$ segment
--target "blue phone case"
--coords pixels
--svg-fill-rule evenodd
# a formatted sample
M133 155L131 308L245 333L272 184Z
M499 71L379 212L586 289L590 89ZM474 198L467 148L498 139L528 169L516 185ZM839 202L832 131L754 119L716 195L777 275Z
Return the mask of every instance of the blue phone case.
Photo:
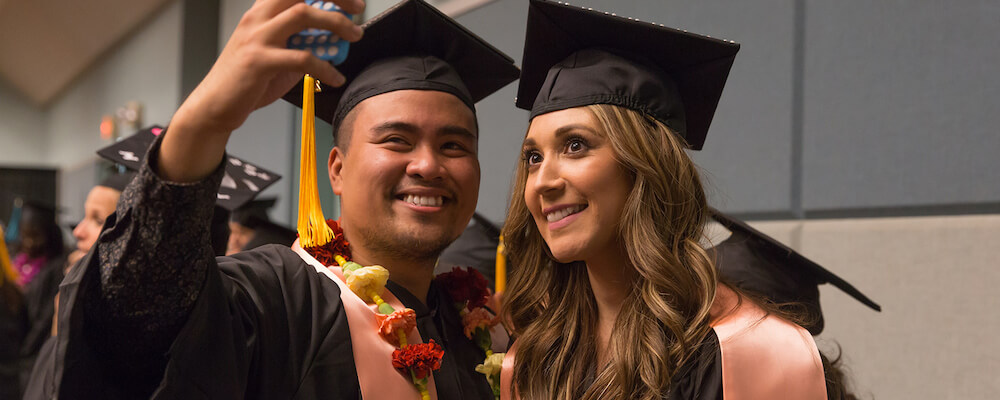
M287 44L287 48L305 50L311 51L317 57L337 65L341 64L347 57L350 43L327 30L313 29L308 29L295 34L288 39ZM353 16L343 11L332 2L328 1L314 0L305 0L306 4L319 9L327 11L334 11L343 14L349 18Z

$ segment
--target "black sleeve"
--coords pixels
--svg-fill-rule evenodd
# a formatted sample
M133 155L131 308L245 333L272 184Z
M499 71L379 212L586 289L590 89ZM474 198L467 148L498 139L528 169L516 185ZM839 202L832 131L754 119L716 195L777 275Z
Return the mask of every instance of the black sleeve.
M83 303L87 318L102 330L92 335L103 352L113 356L128 356L134 358L163 353L172 341L183 324L203 285L209 266L215 263L215 256L210 244L210 227L216 195L224 173L223 163L207 178L199 182L180 184L161 180L154 170L163 136L170 133L166 131L154 141L138 174L122 193L115 212L108 220L96 244L96 262L100 271L100 282L94 288L97 292Z
M219 257L210 266L198 296L181 328L162 354L147 354L144 359L133 357L111 357L95 344L94 332L104 331L79 311L72 311L74 302L86 302L87 293L96 293L87 286L96 286L99 273L73 270L61 290L59 345L65 371L56 373L61 398L129 399L134 398L172 399L256 399L291 398L310 384L308 378L319 368L335 368L325 376L336 382L323 382L324 392L335 393L339 390L357 391L349 330L341 303L339 287L303 262L288 247L269 245L229 257ZM334 357L319 367L316 360L325 354Z
M708 333L700 345L695 349L691 358L678 371L673 377L670 390L664 399L673 400L723 400L722 362L721 347L714 330Z

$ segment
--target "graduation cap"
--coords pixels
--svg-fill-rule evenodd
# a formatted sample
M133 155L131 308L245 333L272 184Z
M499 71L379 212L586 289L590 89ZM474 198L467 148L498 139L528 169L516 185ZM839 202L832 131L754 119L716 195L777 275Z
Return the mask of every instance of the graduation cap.
M881 307L845 280L767 235L751 227L746 223L710 207L711 217L731 231L731 236L713 248L717 258L717 265L722 278L743 290L759 294L776 304L791 303L804 305L808 319L815 323L806 328L815 336L823 330L824 324L819 298L818 284L830 283L865 305L877 311L881 311Z
M234 222L249 228L254 229L257 225L271 221L268 215L268 210L276 204L277 199L273 198L268 198L264 199L257 199L250 201L231 212L230 221Z
M243 247L240 251L250 250L263 245L270 244L279 244L287 246L291 246L298 236L296 231L285 227L270 221L259 222L255 225L253 237Z
M235 156L228 156L225 167L225 174L217 196L216 204L227 210L234 210L256 197L259 193L280 179L280 175ZM152 142L163 131L162 127L155 125L144 129L111 145L101 149L96 153L102 157L134 171L138 171Z
M477 212L473 214L471 225L467 226L463 233L444 250L439 257L438 264L435 268L435 274L451 271L453 267L460 266L475 269L484 275L492 288L494 287L496 278L495 269L498 245L501 232L499 227Z
M123 173L113 173L100 182L98 186L108 187L121 193L133 179L136 175L136 173L131 171L127 171Z
M515 106L531 111L531 117L558 110L596 104L612 104L641 112L665 124L683 138L695 150L701 150L739 45L735 42L722 40L566 4L542 0L530 0L521 76Z
M520 74L512 59L455 21L422 0L404 0L363 24L366 33L363 39L351 45L351 55L337 68L347 79L347 84L339 88L322 85L322 91L315 94L316 116L332 124L335 130L348 112L365 99L392 91L409 89L442 91L456 96L474 111L474 104L517 79ZM283 97L301 108L303 103L301 84Z

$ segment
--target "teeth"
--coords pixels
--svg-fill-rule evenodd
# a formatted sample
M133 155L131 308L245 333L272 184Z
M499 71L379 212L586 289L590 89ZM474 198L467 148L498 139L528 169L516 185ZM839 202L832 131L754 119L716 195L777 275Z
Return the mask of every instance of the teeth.
M547 214L546 218L548 222L553 222L558 221L570 215L574 214L583 210L586 206L580 205L572 207L566 208Z
M439 196L426 196L406 195L404 199L405 202L419 206L440 207L443 203L443 197Z

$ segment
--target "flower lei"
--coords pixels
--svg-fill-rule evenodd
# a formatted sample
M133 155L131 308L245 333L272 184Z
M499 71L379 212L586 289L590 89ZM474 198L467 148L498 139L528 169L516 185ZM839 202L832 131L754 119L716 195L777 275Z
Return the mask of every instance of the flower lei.
M420 393L422 400L429 400L428 375L439 369L444 352L440 345L431 340L427 343L417 344L408 344L406 332L416 327L416 315L414 310L408 308L396 310L379 296L388 280L389 272L380 265L363 266L351 260L349 243L345 240L338 222L334 220L326 220L334 234L334 239L324 245L303 248L325 266L335 263L341 267L348 287L365 302L373 302L377 307L378 332L383 339L399 348L392 353L392 366L410 377L412 382ZM482 364L476 366L475 370L485 375L492 388L495 398L500 398L499 375L504 353L493 353L490 329L498 323L498 318L492 315L485 307L491 295L486 279L477 271L470 269L464 270L456 266L451 272L440 274L435 280L448 292L462 318L465 335L486 353L487 357Z

